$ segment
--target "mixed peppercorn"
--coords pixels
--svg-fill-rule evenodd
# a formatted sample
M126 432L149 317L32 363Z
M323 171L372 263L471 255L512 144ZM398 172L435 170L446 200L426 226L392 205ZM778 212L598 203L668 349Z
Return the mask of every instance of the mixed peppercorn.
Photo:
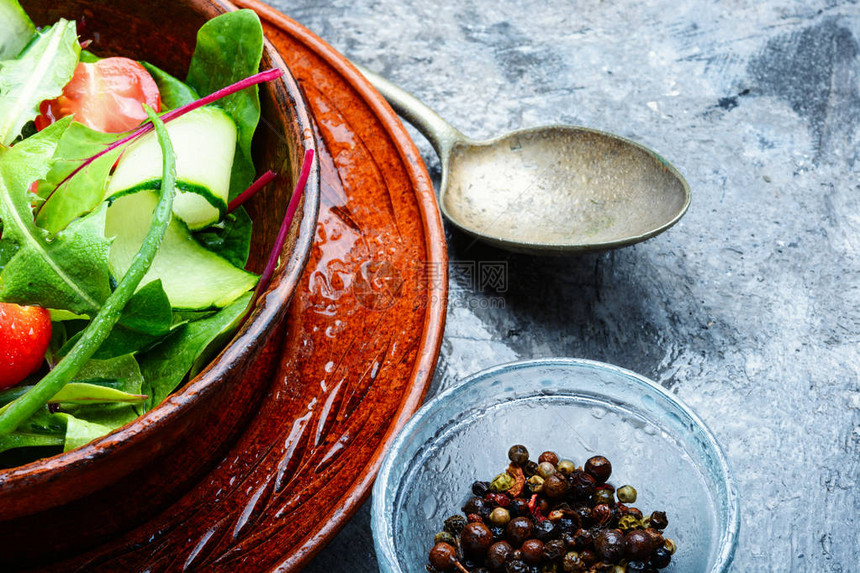
M554 452L543 452L536 461L530 459L527 448L516 444L508 452L510 466L490 482L477 481L472 486L473 495L461 509L467 516L455 515L445 520L443 530L436 534L426 570L430 573L456 571L463 573L653 573L668 566L675 549L675 543L662 535L668 521L665 512L655 511L648 516L629 504L636 503L637 491L628 484L617 489L608 482L612 470L611 463L603 456L592 457L580 468L569 460L560 459Z

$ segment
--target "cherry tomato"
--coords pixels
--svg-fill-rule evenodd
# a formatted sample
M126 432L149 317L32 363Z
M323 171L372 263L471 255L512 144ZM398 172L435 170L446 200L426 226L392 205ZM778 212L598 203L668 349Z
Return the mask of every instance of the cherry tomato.
M21 306L9 303L0 303L0 390L14 386L40 367L51 338L52 327L49 310L34 306Z
M109 133L120 133L134 128L148 118L141 104L145 103L156 111L160 111L160 96L156 83L143 66L131 59L120 57L111 57L92 63L79 63L70 82L64 87L62 95L56 99L44 102L40 106L41 115L36 119L36 128L41 130L60 118L74 114L74 119L96 130Z

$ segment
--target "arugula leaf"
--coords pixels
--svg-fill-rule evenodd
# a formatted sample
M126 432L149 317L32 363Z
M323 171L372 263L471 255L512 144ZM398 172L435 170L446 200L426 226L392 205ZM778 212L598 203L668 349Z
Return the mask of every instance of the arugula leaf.
M199 97L195 90L168 73L153 65L147 62L140 62L153 78L157 85L161 96L162 111L175 109L199 99Z
M100 157L77 173L69 181L64 180L85 161L121 138L123 134L108 134L97 131L77 122L72 122L59 141L50 170L45 178L39 183L37 194L42 198L49 198L37 209L36 224L54 234L65 228L73 220L91 211L103 200L104 192L111 169L123 148L118 148Z
M251 10L244 9L221 15L208 21L198 31L196 47L191 62L186 82L200 94L205 96L254 74L258 71L263 51L263 32L258 16ZM229 198L233 199L251 184L255 175L251 147L253 136L260 118L259 88L255 86L226 97L215 103L232 116L237 126L238 134L237 147L232 171Z
M0 144L8 146L17 138L26 123L36 118L39 113L39 106L42 101L55 98L61 95L63 87L69 82L77 65L80 52L76 31L75 23L62 19L51 27L41 32L38 37L16 60L6 61L0 69Z
M149 396L145 406L149 409L158 404L172 392L181 382L194 365L196 360L209 348L212 343L231 333L244 313L254 293L247 293L230 305L210 317L182 325L162 342L149 351L137 356L145 382L140 392Z
M25 304L37 304L44 307L69 310L77 314L93 315L110 293L108 258L109 243L103 233L106 210L105 206L76 221L52 240L48 241L47 232L34 224L30 204L28 188L31 182L45 177L58 142L70 122L68 117L10 148L0 148L0 220L4 221L3 243L13 242L17 247L14 253L5 263L0 274L0 300Z
M237 268L244 268L247 262L250 250L252 230L252 220L243 207L239 208L230 213L220 222L201 231L194 233L194 236L202 246L226 259Z
M0 22L4 23L0 31L0 60L5 60L15 58L31 40L36 33L36 28L30 19L21 7L17 0L0 0Z

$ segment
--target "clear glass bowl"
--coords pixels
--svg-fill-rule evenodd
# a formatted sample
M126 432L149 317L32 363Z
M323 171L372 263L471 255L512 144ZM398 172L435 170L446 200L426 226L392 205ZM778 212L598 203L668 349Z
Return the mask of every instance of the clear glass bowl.
M604 455L614 464L610 482L618 486L631 483L638 491L637 507L647 514L654 510L666 510L670 522L665 534L676 542L678 549L665 572L728 572L736 548L739 525L738 495L725 457L710 431L692 411L657 384L627 370L597 362L574 359L551 359L511 363L480 372L429 401L414 415L399 434L385 458L373 490L372 513L373 536L380 568L383 573L423 573L434 535L446 517L457 513L469 497L472 481L490 479L507 466L507 448L516 443L524 444L534 456L548 449L580 465L592 455Z

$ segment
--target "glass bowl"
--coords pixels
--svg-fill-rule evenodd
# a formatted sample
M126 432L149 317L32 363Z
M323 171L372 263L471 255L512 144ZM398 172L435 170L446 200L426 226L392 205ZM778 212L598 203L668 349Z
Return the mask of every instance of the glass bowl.
M659 385L632 372L608 364L576 359L550 359L520 362L494 367L472 376L426 403L403 428L385 458L373 490L372 527L379 567L383 573L423 572L433 537L447 517L457 513L471 494L471 484L477 479L488 480L508 466L507 451L512 444L524 444L534 456L548 449L580 465L592 455L605 455L613 464L610 482L618 486L631 483L638 491L637 507L647 514L654 510L666 510L670 522L665 534L676 542L678 548L666 572L725 572L730 569L737 542L739 523L738 493L725 458L711 432L691 410Z

